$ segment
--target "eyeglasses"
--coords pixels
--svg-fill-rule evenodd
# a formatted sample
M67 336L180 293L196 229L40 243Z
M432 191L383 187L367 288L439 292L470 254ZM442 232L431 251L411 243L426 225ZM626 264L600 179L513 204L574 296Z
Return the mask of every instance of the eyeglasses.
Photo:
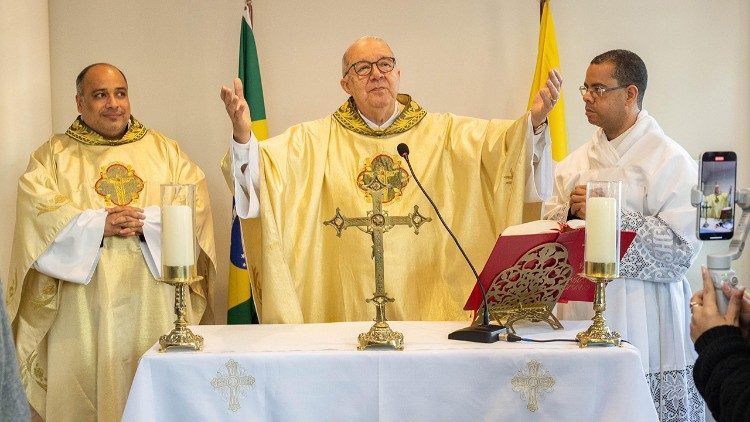
M587 92L592 94L592 97L595 93L597 97L601 97L604 93L615 90L625 88L630 85L622 85L614 87L606 87L597 85L589 88L585 86L579 86L579 90L582 96L586 95Z
M365 76L369 75L372 71L373 65L377 66L378 70L382 73L388 73L392 71L395 67L396 60L392 57L383 57L374 62L364 61L360 61L353 64L348 68L345 74L349 72L349 70L353 69L355 73L360 76Z

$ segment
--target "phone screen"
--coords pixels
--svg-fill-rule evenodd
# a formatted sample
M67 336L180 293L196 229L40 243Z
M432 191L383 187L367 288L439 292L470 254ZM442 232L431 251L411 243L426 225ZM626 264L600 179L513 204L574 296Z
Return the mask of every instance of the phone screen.
M735 213L734 206L736 186L736 153L729 151L722 152L704 152L701 156L699 167L699 187L703 193L703 200L698 208L697 231L700 240L716 240L731 239L734 231Z

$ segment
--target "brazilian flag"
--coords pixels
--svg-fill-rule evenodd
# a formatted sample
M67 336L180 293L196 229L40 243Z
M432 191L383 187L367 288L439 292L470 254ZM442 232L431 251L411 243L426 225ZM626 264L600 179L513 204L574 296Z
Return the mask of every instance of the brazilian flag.
M241 24L239 58L239 78L243 81L244 95L250 107L253 132L258 140L266 139L268 135L260 72L256 46L251 24L251 5L249 0L244 10ZM230 264L228 288L227 324L243 324L258 323L258 318L252 295L246 257L244 253L240 221L235 212L233 203L233 218L230 245Z

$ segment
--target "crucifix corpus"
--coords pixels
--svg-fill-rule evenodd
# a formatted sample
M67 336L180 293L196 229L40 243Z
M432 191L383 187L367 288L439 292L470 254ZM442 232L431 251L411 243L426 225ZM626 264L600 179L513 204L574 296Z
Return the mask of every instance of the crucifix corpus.
M367 212L367 217L346 218L337 207L335 217L323 223L332 226L337 230L337 236L341 237L343 230L349 227L355 227L371 235L373 244L372 255L375 265L375 291L372 298L365 301L374 304L376 309L375 323L368 332L359 334L358 339L358 350L363 350L370 346L390 346L398 350L403 350L403 334L391 330L387 323L385 305L395 300L388 297L384 287L384 279L383 234L397 225L405 225L414 228L415 234L419 234L419 227L432 219L421 215L416 204L413 212L405 216L389 216L387 211L382 209L382 204L389 202L399 195L408 182L408 174L391 156L379 155L372 160L358 176L357 185L371 198L372 210Z

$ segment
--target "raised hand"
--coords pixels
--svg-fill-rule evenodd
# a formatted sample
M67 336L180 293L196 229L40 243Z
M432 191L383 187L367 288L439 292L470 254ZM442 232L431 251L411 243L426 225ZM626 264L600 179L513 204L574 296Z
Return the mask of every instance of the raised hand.
M240 143L246 143L250 140L252 132L251 129L251 122L249 106L244 96L243 85L241 79L235 78L233 90L225 86L221 86L220 96L225 105L227 113L232 123L233 129L233 136L234 140Z
M540 125L545 122L549 113L551 112L559 98L560 94L560 90L562 83L562 78L559 72L555 68L549 72L548 78L545 84L536 94L530 111L532 125L536 128Z

